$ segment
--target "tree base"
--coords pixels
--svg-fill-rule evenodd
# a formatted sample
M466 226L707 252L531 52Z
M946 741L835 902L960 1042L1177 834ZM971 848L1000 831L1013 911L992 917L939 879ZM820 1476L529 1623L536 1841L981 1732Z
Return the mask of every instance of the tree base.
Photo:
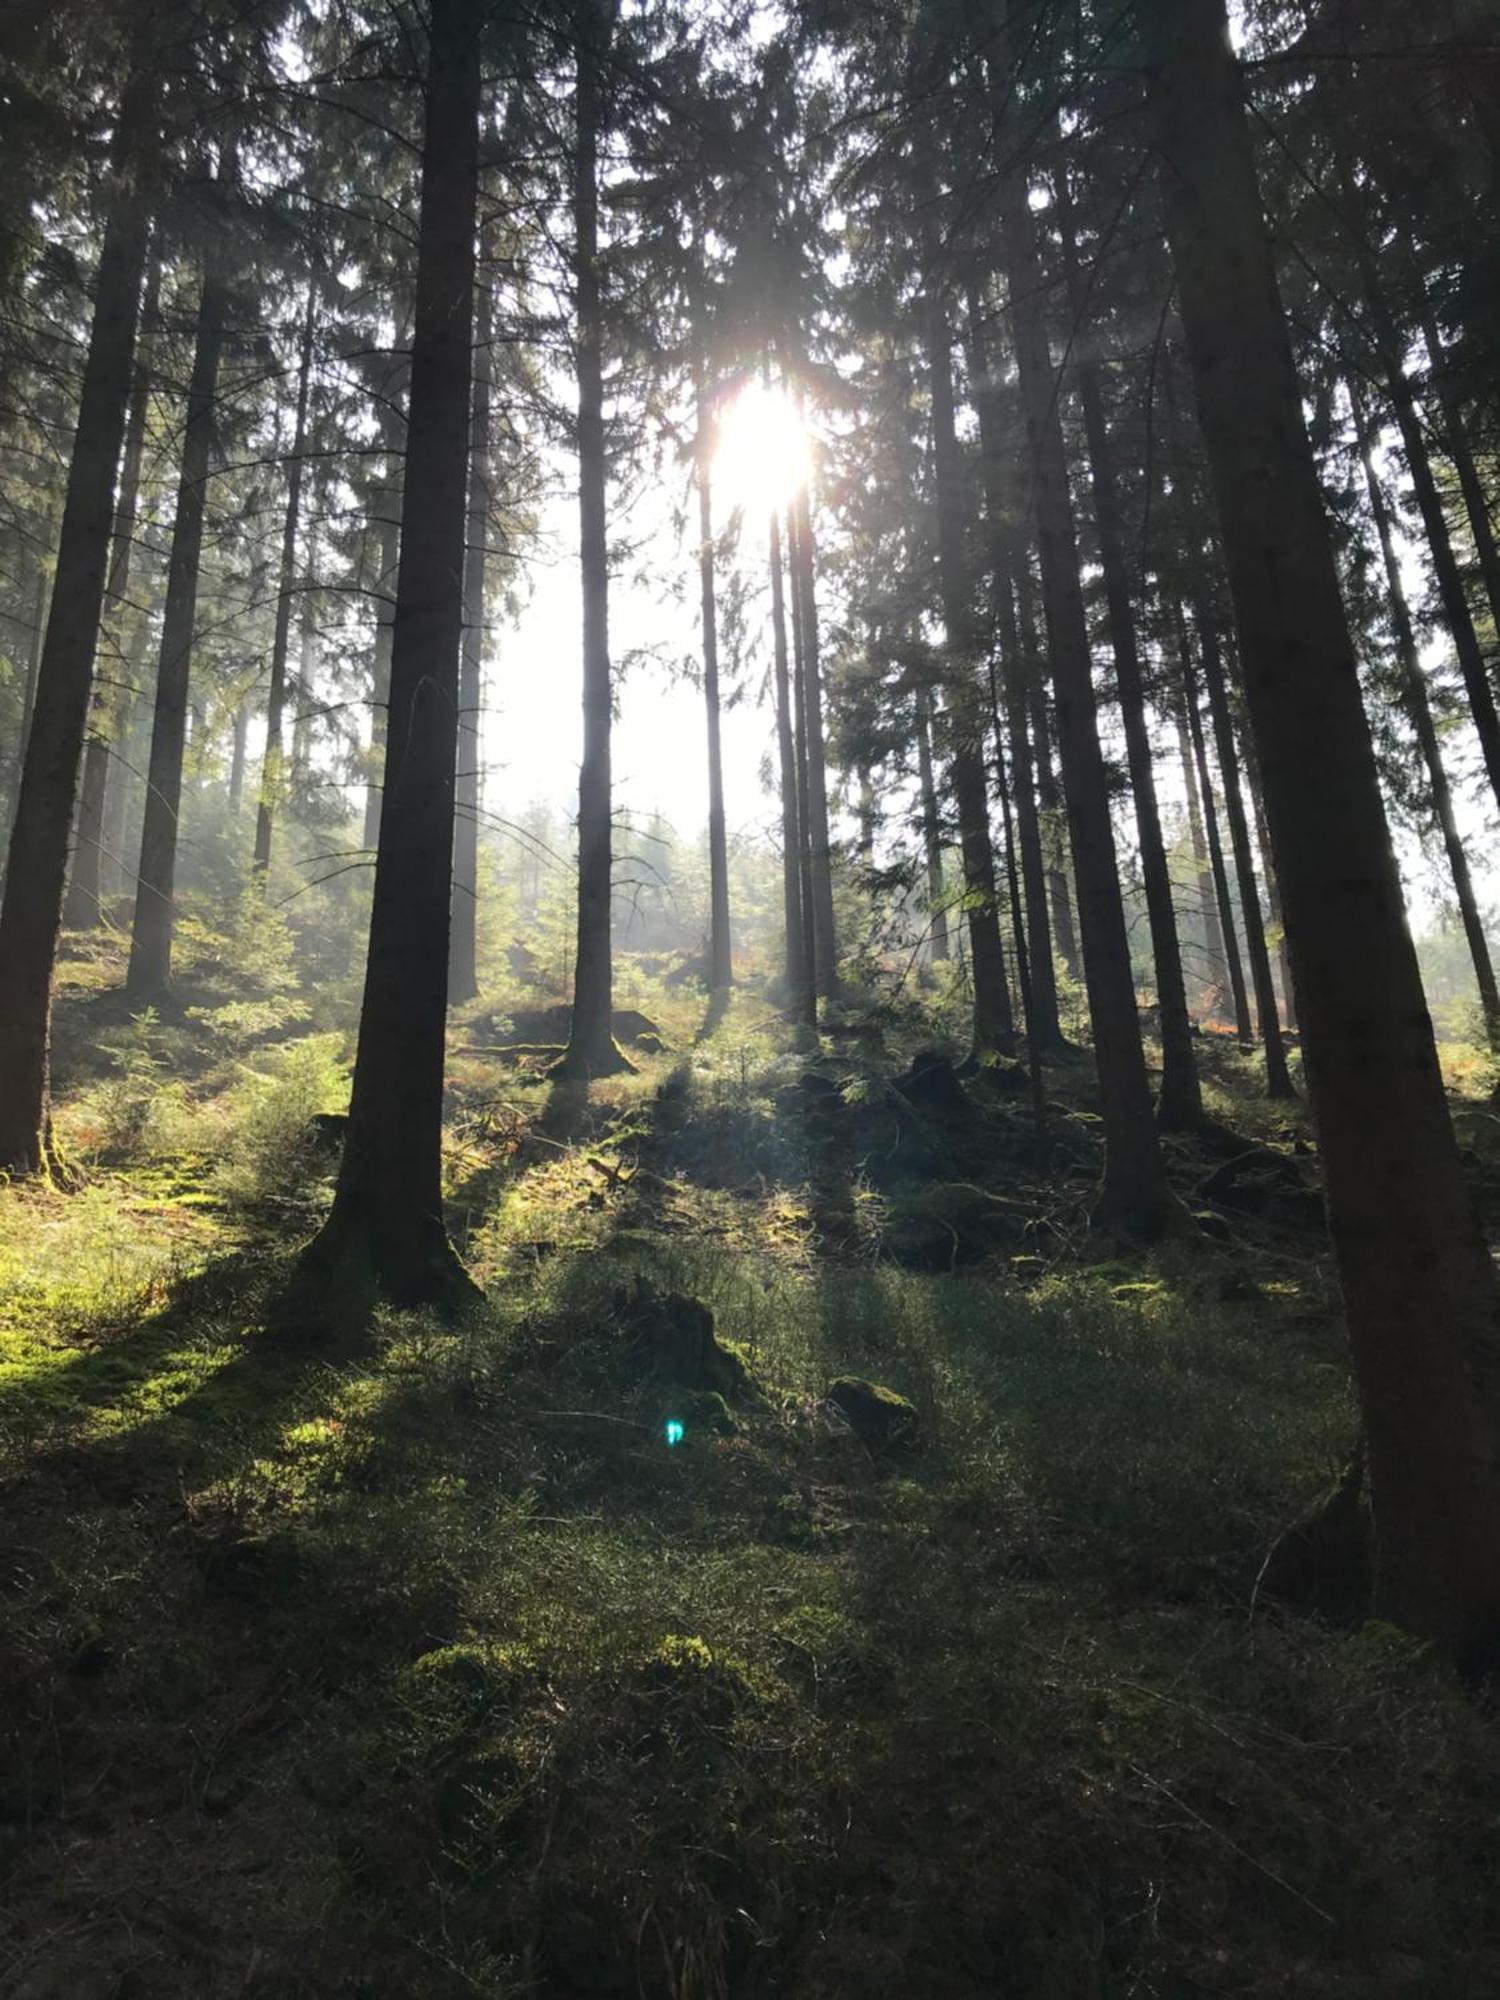
M1338 1625L1359 1625L1370 1615L1374 1591L1374 1556L1372 1522L1365 1480L1364 1453L1361 1444L1345 1474L1305 1520L1284 1531L1271 1546L1256 1581L1254 1598L1271 1597L1292 1609L1319 1616Z
M562 1082L590 1082L621 1074L636 1074L636 1067L611 1038L605 1047L588 1050L577 1049L570 1045L558 1062L551 1066L545 1074L550 1080Z
M337 1198L324 1227L300 1255L280 1316L290 1329L337 1332L366 1324L379 1298L401 1306L432 1307L452 1317L483 1301L483 1293L466 1271L438 1218L422 1219L413 1228L392 1228L388 1220Z

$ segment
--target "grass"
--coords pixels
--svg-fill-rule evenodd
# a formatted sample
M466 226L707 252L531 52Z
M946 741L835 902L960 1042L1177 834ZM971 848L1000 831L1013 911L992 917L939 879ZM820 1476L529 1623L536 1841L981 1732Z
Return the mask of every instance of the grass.
M931 1184L978 1171L958 1140L910 1165L864 1145L905 1049L819 1052L846 1105L828 1124L794 1107L802 1061L766 1008L745 997L701 1047L687 1002L664 1020L668 1051L584 1098L470 1058L455 1080L449 1189L487 1305L458 1326L385 1311L355 1347L299 1347L276 1318L290 1253L326 1194L326 1166L307 1165L296 1210L224 1184L290 1073L280 1133L325 1098L331 1050L243 1051L258 1085L214 1057L194 1079L187 1113L218 1151L121 1163L74 1200L0 1192L2 1530L0 1534L0 1990L22 1994L547 1996L776 1996L1470 1995L1500 1984L1492 1825L1500 1758L1490 1717L1419 1648L1384 1626L1344 1632L1251 1609L1265 1547L1345 1463L1354 1425L1335 1303L1320 1244L1247 1221L1230 1244L1174 1244L1146 1259L1076 1237L1092 1128L1065 1124L1052 1185L1025 1168L1016 1114L999 1101L984 1115L990 1185L1060 1217L1052 1233L935 1274L891 1261L897 1223ZM673 1392L621 1366L620 1306L638 1279L705 1302L762 1387L726 1435L695 1424L669 1449ZM847 1371L890 1385L918 1406L919 1442L903 1456L874 1457L823 1408L827 1381ZM1239 1051L1216 1052L1215 1090L1248 1123ZM1082 1079L1058 1072L1059 1104L1086 1101Z

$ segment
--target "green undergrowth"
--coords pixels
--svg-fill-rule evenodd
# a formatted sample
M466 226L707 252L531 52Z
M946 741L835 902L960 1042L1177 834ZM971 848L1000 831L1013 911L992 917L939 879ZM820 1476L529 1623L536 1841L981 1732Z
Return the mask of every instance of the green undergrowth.
M1488 1717L1419 1647L1381 1625L1341 1632L1255 1606L1255 1578L1269 1542L1339 1475L1354 1438L1346 1364L1321 1243L1251 1223L1147 1256L1076 1234L1090 1160L1088 1121L1059 1132L1053 1186L1027 1167L1020 1114L999 1097L982 1114L996 1168L979 1195L1058 1218L954 1271L904 1267L891 1248L924 1187L846 1144L877 1084L910 1055L904 1030L797 1051L767 1003L743 997L707 1042L673 1020L665 1052L590 1094L474 1064L456 1098L449 1168L455 1221L488 1300L459 1323L385 1310L358 1341L315 1341L279 1312L301 1220L226 1192L224 1159L138 1161L73 1198L0 1192L0 1730L0 1990L31 1996L463 1996L691 2000L754 1996L1454 1995L1495 1991L1500 1965L1493 1873L1497 1746ZM626 1363L635 1315L668 1297L699 1301L753 1386L727 1403ZM824 1405L829 1380L848 1373L911 1399L915 1441L873 1454ZM272 1068L225 1128L281 1135ZM789 1098L812 1058L846 1109L805 1118ZM319 1097L332 1052L292 1042ZM958 1188L963 1159L922 1152Z

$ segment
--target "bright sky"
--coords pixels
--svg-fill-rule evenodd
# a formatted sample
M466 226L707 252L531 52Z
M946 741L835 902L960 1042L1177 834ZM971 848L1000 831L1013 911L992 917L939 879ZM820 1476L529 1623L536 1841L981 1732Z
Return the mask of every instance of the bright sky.
M669 491L633 504L627 520L618 494L612 494L611 536L647 537L647 561L664 582L660 590L622 573L611 580L610 645L617 678L618 713L611 740L617 809L640 824L658 809L687 840L695 837L707 819L706 722L701 688L677 671L685 657L701 664L695 499L679 476ZM539 548L529 565L530 594L517 628L502 626L492 634L487 661L484 742L487 809L509 818L539 797L574 810L581 743L581 612L576 491L561 491L543 509ZM715 521L720 526L737 504L762 519L806 470L807 449L799 424L785 402L758 392L743 408L730 412L715 467ZM778 809L760 784L760 764L775 742L773 713L747 699L725 709L721 723L727 818L731 835L768 828ZM670 518L671 504L687 495L693 511L693 530L679 539ZM765 535L746 532L744 562L764 572ZM763 647L745 677L758 687L769 647ZM686 587L682 602L671 601L664 584L673 575ZM637 650L658 656L633 662L621 679L620 666Z

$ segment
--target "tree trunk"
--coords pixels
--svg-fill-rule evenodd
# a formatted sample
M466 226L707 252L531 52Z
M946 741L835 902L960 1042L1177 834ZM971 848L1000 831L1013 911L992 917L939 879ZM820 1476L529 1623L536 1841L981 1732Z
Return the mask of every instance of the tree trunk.
M926 687L918 687L915 697L915 728L923 840L928 890L930 958L934 961L947 961L950 955L940 823L932 751L932 696Z
M1273 1099L1294 1099L1296 1094L1287 1065L1251 849L1219 637L1211 612L1201 596L1194 607L1200 631L1201 654L1239 889L1241 911L1256 1000L1256 1009L1266 1064L1266 1094Z
M1497 1438L1497 1295L1494 1274L1464 1183L1384 812L1357 671L1256 180L1240 72L1231 51L1223 0L1143 0L1136 17L1146 40L1168 233L1240 631L1246 699L1264 780L1269 828L1286 911L1327 1194L1368 1447L1378 1612L1427 1638L1465 1665L1500 1653L1500 1442Z
M134 380L120 471L113 542L106 591L105 625L116 641L106 674L96 662L86 749L64 921L71 928L93 928L101 921L106 858L111 856L106 827L111 771L118 761L115 750L129 703L129 652L125 636L132 625L125 599L129 586L138 509L140 481L152 381L150 351L160 286L161 258L150 259L140 313ZM123 781L123 771L114 771L115 784Z
M794 494L789 511L789 559L802 639L804 720L803 727L808 786L806 808L814 941L814 974L818 997L825 1000L838 997L837 942L832 899L831 846L828 815L815 564L809 489L805 484Z
M711 474L711 437L704 362L700 345L696 354L697 478L700 535L699 562L709 801L708 822L710 873L710 990L719 993L733 982L727 854L727 835L722 763Z
M205 275L199 308L185 422L157 679L127 992L138 998L157 995L169 986L175 918L174 886L192 650L218 372L227 312L227 287L221 272L211 270Z
M294 426L280 556L277 603L267 702L267 725L259 795L253 859L254 873L263 883L270 866L275 813L283 793L283 729L286 692L286 674L294 593L316 313L316 287L309 281L302 334Z
M1156 979L1163 1067L1156 1115L1163 1130L1186 1130L1203 1125L1204 1109L1192 1038L1170 875L1161 822L1114 455L1105 414L1098 369L1093 360L1080 360L1074 370L1089 457L1095 526L1131 787ZM1088 303L1079 278L1070 198L1065 170L1057 175L1058 210L1074 328L1084 325Z
M1374 466L1374 440L1361 397L1353 380L1346 383L1370 508L1382 554L1401 681L1401 699L1413 727L1427 770L1435 817L1441 833L1480 996L1489 1047L1500 1054L1500 991L1475 894L1469 863L1455 815L1452 793L1436 730L1393 535L1391 512Z
M608 639L607 467L602 384L603 315L599 291L597 158L600 122L599 70L607 52L608 16L598 0L584 0L578 11L574 200L583 643L583 753L580 771L577 953L570 1041L555 1074L573 1079L606 1076L633 1067L615 1045L612 1029L612 889L611 680Z
M1215 877L1206 844L1193 742L1187 723L1185 699L1180 705L1174 717L1186 795L1190 844L1192 849L1205 951L1213 984L1222 990L1228 976L1225 948L1216 899Z
M471 421L469 490L464 573L464 631L460 657L459 710L448 1005L463 1005L479 992L477 958L478 829L481 806L481 726L486 600L487 547L492 507L490 452L493 312L489 278L483 274L478 288Z
M804 950L804 924L801 887L801 840L797 768L792 713L780 525L775 509L769 518L769 543L775 699L782 830L783 915L785 932L785 977L789 1002L799 1016L807 1011L811 989L810 971Z
M1183 704L1197 770L1214 890L1218 908L1219 940L1229 979L1237 1038L1248 1046L1253 1038L1248 998L1212 778L1207 756L1197 687L1186 624L1178 608L1178 647L1183 686Z
M242 699L236 706L233 717L231 760L228 787L228 806L231 816L237 817L242 809L247 746L248 716L245 703Z
M20 724L14 749L8 794L10 809L7 816L7 852L21 785L35 704L40 665L47 623L48 603L47 575L39 556L36 567L31 634L27 648L26 670Z
M1065 822L1055 769L1029 566L1018 565L1016 601L1026 685L1031 738L1034 749L1037 798L1041 822L1039 832L1045 858L1047 895L1057 948L1070 978L1076 982L1082 977L1067 864Z
M1023 413L1031 463L1047 625L1075 875L1080 903L1083 955L1105 1136L1105 1169L1099 1204L1099 1218L1148 1237L1161 1232L1169 1214L1169 1201L1146 1067L1120 887L1104 764L1098 736L1090 650L1080 585L1076 539L1053 367L1043 313L1039 262L1024 178L1012 169L1001 185L1002 228Z
M1429 549L1444 619L1454 646L1492 793L1500 803L1500 722L1465 587L1450 536L1442 501L1431 467L1423 424L1403 361L1401 337L1383 304L1378 275L1367 247L1359 250L1368 311L1375 330L1380 362Z
M306 1270L336 1294L351 1285L364 1295L372 1282L403 1302L449 1301L469 1288L444 1230L441 1201L441 1144L462 583L470 420L470 381L478 154L480 8L475 0L433 0L422 164L416 306L399 578L392 645L389 753L349 1125L332 1212L307 1255Z
M930 398L940 594L945 628L947 665L944 678L951 744L950 777L957 812L973 987L973 1043L975 1054L1014 1049L1015 1027L1000 930L984 751L984 715L979 679L979 649L971 605L973 587L965 552L966 495L956 433L949 325L943 297L930 270L926 273L925 327Z
M1434 321L1428 312L1422 319L1423 340L1429 355L1430 382L1436 393L1443 424L1443 445L1457 475L1495 635L1500 641L1500 550L1497 546L1489 502L1470 444L1464 413L1447 372L1445 353Z
M792 657L792 703L798 810L798 872L802 933L801 956L808 977L802 998L805 1025L816 1031L818 998L816 928L814 905L806 682L806 609L795 563L796 513L790 504L786 510L788 579L790 584Z
M981 459L1002 664L1005 727L1010 739L1010 770L1028 936L1027 962L1029 997L1025 1004L1028 1039L1044 1050L1062 1047L1043 859L1027 713L1028 663L1022 643L1015 605L1015 575L1023 557L1007 503L1001 400L995 387L984 336L981 298L971 289L967 325L971 394L979 420ZM1002 797L1008 827L1011 816L1009 802Z
M398 319L391 362L377 400L377 419L386 454L383 479L372 495L374 519L377 523L380 573L376 609L376 625L371 688L371 738L369 746L362 845L372 855L378 843L389 701L391 647L400 547L400 503L405 422L399 400L410 367L404 349L410 334L404 313Z
M1269 916L1278 934L1278 968L1280 976L1282 1004L1287 1030L1293 1030L1296 1025L1295 994L1278 882L1273 862L1261 780L1253 740L1242 721L1235 733L1250 799L1257 846L1260 854Z
M116 478L127 415L147 234L146 212L134 186L135 151L144 117L144 78L128 86L119 121L118 180L102 247L52 593L10 845L0 924L0 1171L23 1175L46 1173L53 1164L48 1106L48 1059L52 978L61 921L69 837L106 581Z

